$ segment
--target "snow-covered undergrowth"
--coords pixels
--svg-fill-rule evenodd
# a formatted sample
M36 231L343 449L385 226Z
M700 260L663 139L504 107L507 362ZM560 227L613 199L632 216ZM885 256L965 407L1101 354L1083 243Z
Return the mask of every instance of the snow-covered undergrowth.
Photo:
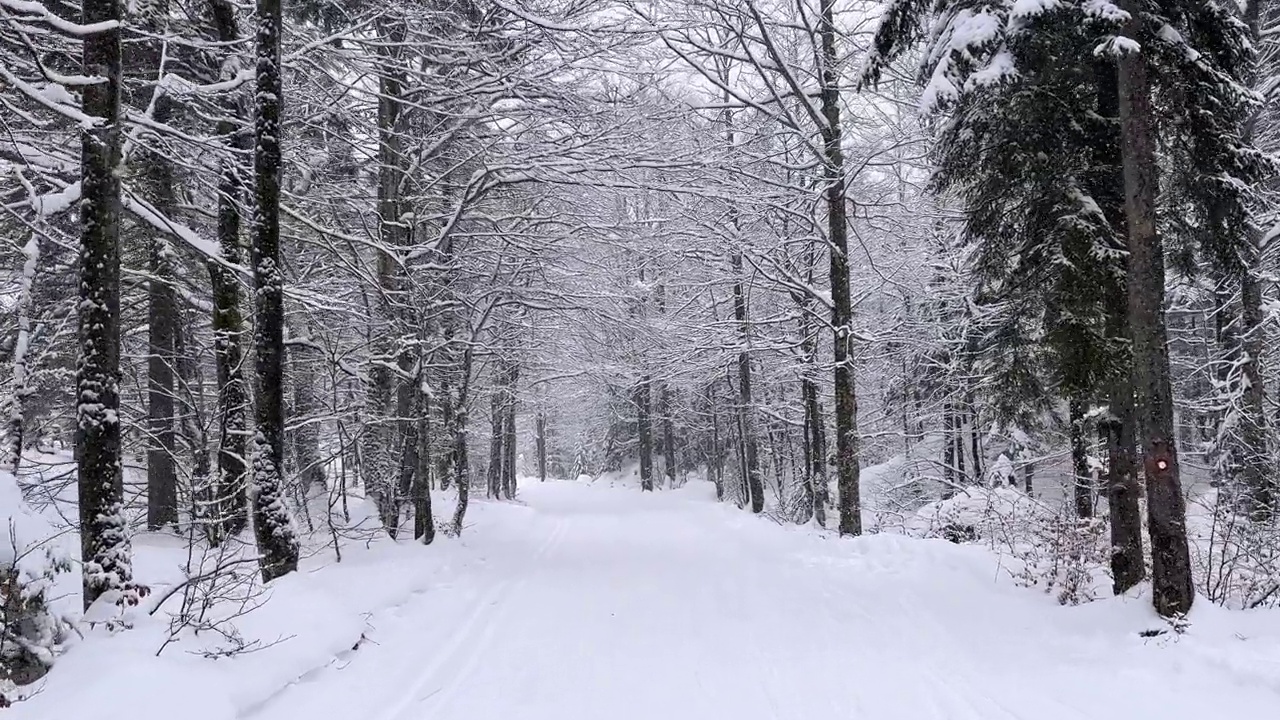
M982 545L996 556L1002 572L1024 586L1041 588L1065 604L1078 604L1111 597L1110 530L1105 498L1099 496L1094 518L1081 521L1062 493L1049 493L1047 498L1034 497L1007 485L995 487L971 486L957 491L949 498L923 503L910 512L870 512L875 528L925 538L941 538L957 543ZM1188 488L1187 528L1197 591L1203 600L1236 609L1280 606L1280 534L1273 528L1261 528L1244 520L1216 490L1203 484ZM884 491L904 486L904 460L898 458L866 470L874 503L885 508ZM1145 499L1142 506L1145 539Z
M67 634L68 625L50 605L56 595L55 582L61 573L70 570L72 553L54 526L28 506L23 498L16 478L10 472L0 471L0 529L5 533L0 540L0 697L13 694L12 682L29 683L43 675L54 661L54 655Z
M364 530L376 523L376 511L362 498L350 497L350 520L338 529L338 554L327 529L309 534L300 570L262 588L251 546L231 542L223 550L192 552L188 539L171 533L139 533L133 537L135 577L151 590L140 606L114 620L128 629L111 629L84 621L79 612L78 573L63 573L44 584L55 616L76 620L76 632L63 636L56 665L47 677L26 687L9 689L12 717L46 720L79 717L119 720L167 716L181 703L183 717L192 720L229 720L240 716L289 686L330 665L341 664L361 650L378 617L456 579L472 563L484 561L472 545L471 526L461 538L440 538L431 546L389 540L383 533ZM468 524L518 533L528 514L522 507L474 500ZM439 507L451 507L451 494L438 497ZM65 533L59 540L59 548L76 540Z

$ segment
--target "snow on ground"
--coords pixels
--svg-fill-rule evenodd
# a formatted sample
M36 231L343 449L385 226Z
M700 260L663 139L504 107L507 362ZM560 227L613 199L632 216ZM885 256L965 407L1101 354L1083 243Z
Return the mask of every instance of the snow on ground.
M217 661L170 650L155 659L156 629L145 624L114 637L90 637L62 658L39 695L8 712L20 719L183 717L188 720L433 720L760 719L837 717L873 720L947 720L1268 717L1280 708L1280 612L1228 612L1201 601L1186 633L1143 637L1142 631L1167 629L1140 595L1065 608L1043 593L1014 586L985 548L888 534L845 540L807 528L778 525L714 501L710 484L695 481L680 490L642 494L631 488L589 483L524 481L521 504L476 502L475 522L460 539L443 538L431 547L381 542L368 551L349 551L341 565L319 556L302 572L275 585L271 601L241 621L250 633L295 636L255 653Z

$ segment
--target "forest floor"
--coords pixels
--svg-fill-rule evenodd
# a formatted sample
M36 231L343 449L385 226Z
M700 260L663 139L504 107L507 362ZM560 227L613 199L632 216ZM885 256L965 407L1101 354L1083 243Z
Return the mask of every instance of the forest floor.
M245 656L213 661L169 650L165 667L140 652L134 682L104 677L86 685L96 654L120 668L120 637L102 640L118 649L109 654L72 648L40 695L15 707L17 717L47 719L172 717L229 720L588 720L858 718L864 720L1012 720L1267 717L1280 710L1280 612L1230 612L1201 601L1183 633L1172 632L1139 594L1067 608L1040 591L1015 586L987 549L887 534L845 540L807 527L782 526L714 501L706 482L655 494L585 483L525 481L518 503L477 503L476 522L460 539L441 538L433 548L386 544L377 562L352 555L317 586L283 585L260 611L264 627L292 619L294 638ZM356 626L363 639L304 673L281 657L294 642L317 658L331 651L306 639L335 600L323 588L369 608ZM136 700L113 713L102 692ZM369 594L377 582L397 589ZM259 684L251 693L236 683Z

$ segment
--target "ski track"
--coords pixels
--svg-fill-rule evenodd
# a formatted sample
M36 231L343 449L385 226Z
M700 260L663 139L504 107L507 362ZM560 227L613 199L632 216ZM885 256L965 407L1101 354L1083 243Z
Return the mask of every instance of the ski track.
M247 717L258 720L364 717L373 720L619 720L811 720L822 717L867 720L1071 720L1148 717L1170 720L1271 715L1280 708L1280 686L1237 673L1193 647L1145 644L1133 633L1094 628L1087 616L997 578L982 550L889 536L844 540L798 528L782 528L707 499L696 490L648 494L569 483L547 483L522 489L530 520L515 527L479 527L469 538L484 562L373 620L375 640L307 684L295 686Z

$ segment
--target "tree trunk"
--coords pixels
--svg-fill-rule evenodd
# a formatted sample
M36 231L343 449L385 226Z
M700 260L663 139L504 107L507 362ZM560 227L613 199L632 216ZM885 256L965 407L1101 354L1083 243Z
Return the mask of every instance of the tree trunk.
M943 463L943 471L944 483L948 486L943 492L947 498L954 493L954 486L956 482L956 464L953 422L953 414L951 410L951 404L948 399L944 402L943 415L944 454Z
M416 417L412 428L415 451L416 468L413 477L410 493L413 502L414 520L414 538L423 544L429 545L434 541L435 530L430 489L430 470L428 422L429 410L426 397L422 390L422 363L420 363L419 376L414 385L415 411Z
M750 352L750 328L743 281L743 262L741 252L736 250L730 256L735 279L733 289L734 313L741 345L737 357L738 391L738 416L742 441L742 448L747 495L753 513L761 513L764 508L763 481L759 466L758 447L752 391L752 372Z
M639 449L639 466L642 491L653 491L653 452L651 418L651 394L650 390L651 380L650 376L644 375L635 391L635 402L637 409L637 426Z
M1265 341L1262 326L1265 320L1261 283L1263 236L1259 223L1247 223L1245 245L1240 259L1241 327L1238 334L1242 352L1239 370L1243 380L1240 408L1241 481L1247 493L1247 509L1254 522L1265 524L1274 519L1280 502L1280 489L1268 442L1271 434L1266 410L1265 381L1262 374L1261 361ZM1263 22L1275 20L1275 9L1268 0L1246 0L1244 18L1257 48L1268 42ZM1263 110L1261 105L1242 126L1241 145L1246 147L1252 146ZM1249 72L1256 76L1256 67Z
M1122 376L1111 381L1109 391L1110 411L1102 428L1105 435L1108 455L1106 484L1111 542L1111 564L1114 594L1120 595L1146 578L1141 532L1140 486L1136 461L1136 423L1132 377ZM1120 135L1118 129L1119 106L1117 69L1109 62L1099 62L1095 67L1098 97L1098 114L1109 121L1095 144L1102 173L1100 186L1092 191L1094 196L1122 239L1127 235L1127 222L1124 217L1125 194ZM1124 349L1122 367L1132 368L1131 339L1126 304L1127 287L1118 284L1106 296L1108 336L1119 341ZM1130 272L1125 263L1125 277Z
M447 382L442 382L440 396L441 415L440 430L441 437L452 438L455 423L454 406L450 395L451 391ZM447 490L451 483L455 459L453 442L451 440L445 449L440 453L437 462L437 476L439 480L441 490Z
M519 365L513 362L509 368L505 392L505 410L503 450L504 454L503 469L503 482L504 493L507 499L514 499L517 491L516 466L517 460L516 411L517 390L519 373Z
M128 591L132 582L131 551L124 508L119 407L120 306L119 251L121 201L119 177L115 172L121 161L121 136L119 120L121 65L120 28L113 27L83 36L83 74L101 78L105 81L83 86L82 112L101 122L81 130L82 151L80 219L81 223L79 331L79 355L76 374L77 392L76 460L82 560L83 604L86 609L101 596ZM85 25L122 21L122 11L118 0L83 0L82 20Z
M1072 494L1076 515L1080 518L1091 518L1094 512L1093 501L1093 489L1088 467L1087 444L1084 430L1085 416L1084 402L1078 399L1070 399L1069 405L1072 465Z
M983 464L981 440L978 422L978 417L972 395L967 398L969 413L970 442L973 462L973 480L975 484L981 483L983 476Z
M708 411L711 416L711 446L708 455L708 470L714 484L718 501L724 501L723 460L722 445L720 435L718 408L714 391L715 383L711 382L707 384L706 395Z
M175 345L178 328L177 307L173 284L173 251L164 233L151 227L142 232L148 246L148 385L147 528L154 531L177 523L177 493L175 413ZM171 217L176 204L175 179L171 162L162 152L147 148L140 153L140 165L144 170L142 185L148 198L163 216ZM173 103L161 86L163 44L155 39L135 46L135 61L142 65L146 82L153 86L150 100L152 119L158 124L168 124L172 115ZM141 11L139 20L144 30L158 37L165 36L169 6L163 1Z
M1135 423L1131 386L1124 382L1117 382L1111 393L1110 417L1104 427L1106 433L1108 454L1108 474L1107 481L1108 505L1111 533L1111 562L1114 594L1122 594L1145 578L1139 500L1140 486L1134 461Z
M11 398L12 408L9 420L9 432L6 465L16 477L19 470L24 443L25 421L25 399L29 395L27 355L30 347L31 331L31 314L34 279L38 268L40 255L39 233L34 230L22 250L24 260L21 272L20 294L16 308L17 334L13 356L13 389Z
M398 335L404 331L400 269L393 254L405 244L406 230L403 220L402 186L404 161L401 135L402 91L401 69L398 64L405 36L404 22L392 14L383 14L377 24L378 33L387 40L379 49L377 125L378 133L378 168L377 205L381 246L377 252L378 311L371 314L371 353L366 406L371 428L366 433L362 451L366 490L374 496L384 528L394 536L399 514L398 473L394 467L394 450L404 446L406 431L401 416L389 417L402 403L403 392L395 372L387 363L402 363L396 351Z
M671 395L669 384L664 382L661 389L660 400L665 472L668 487L674 488L676 480L676 462L675 443L671 404Z
M1194 594L1185 524L1185 502L1182 495L1173 421L1173 409L1164 308L1164 271L1163 250L1157 226L1156 140L1146 53L1130 51L1119 59L1118 82L1129 256L1128 303L1134 355L1134 379L1148 500L1148 524L1152 548L1154 606L1162 616L1184 615L1192 606ZM1142 10L1131 0L1121 4L1132 16L1123 28L1126 37L1140 38Z
M503 446L505 438L505 413L502 387L504 379L500 376L490 398L491 422L491 436L489 460L489 465L487 471L487 496L491 498L501 497L502 483L504 477L503 466L505 455Z
M839 534L844 535L860 535L862 531L860 495L859 441L857 423L857 408L853 361L850 345L852 338L852 304L849 285L849 265L846 212L846 191L841 129L838 54L836 46L837 30L834 20L834 0L822 0L820 25L822 68L820 79L821 106L825 122L822 132L828 218L828 239L830 243L830 277L834 339L834 379L836 430L836 464L839 512Z
M468 506L470 483L468 461L468 399L473 352L470 343L464 351L459 374L459 389L454 416L454 442L453 463L458 496L453 521L454 533L460 537Z
M256 222L252 257L255 285L255 325L254 342L256 358L255 433L250 490L254 532L260 556L260 566L264 584L297 569L299 547L285 503L283 467L284 451L284 344L283 269L280 262L279 204L281 163L280 120L283 97L280 68L281 0L257 0L256 126L255 130Z
M174 338L176 330L175 301L170 281L171 271L168 256L170 249L162 237L152 237L148 303L149 346L148 351L148 429L147 472L147 528L154 531L177 523L177 486L175 461L176 439L174 424Z
M239 283L233 272L215 260L208 263L213 303L212 325L218 390L219 445L218 454L218 477L213 486L213 496L205 499L207 516L206 535L212 544L218 544L224 536L239 534L247 524L247 496L245 484L248 430L248 388L243 376L244 351L242 345L245 329L240 306ZM217 130L228 150L220 170L218 200L218 239L221 258L228 264L238 265L241 261L239 204L243 188L238 152L247 145L236 137L236 125L229 120L219 120ZM210 6L219 42L229 46L240 40L233 6L224 0L210 0ZM229 115L240 116L240 103L233 99L226 103L225 110Z
M540 482L545 482L547 478L547 459L546 436L546 420L545 413L539 409L536 418L536 446L538 469Z
M307 360L296 345L288 360L292 371L292 386L294 422L298 423L292 433L292 449L304 497L312 487L323 487L326 479L320 449L321 425L314 418L322 409L316 394L312 362Z

